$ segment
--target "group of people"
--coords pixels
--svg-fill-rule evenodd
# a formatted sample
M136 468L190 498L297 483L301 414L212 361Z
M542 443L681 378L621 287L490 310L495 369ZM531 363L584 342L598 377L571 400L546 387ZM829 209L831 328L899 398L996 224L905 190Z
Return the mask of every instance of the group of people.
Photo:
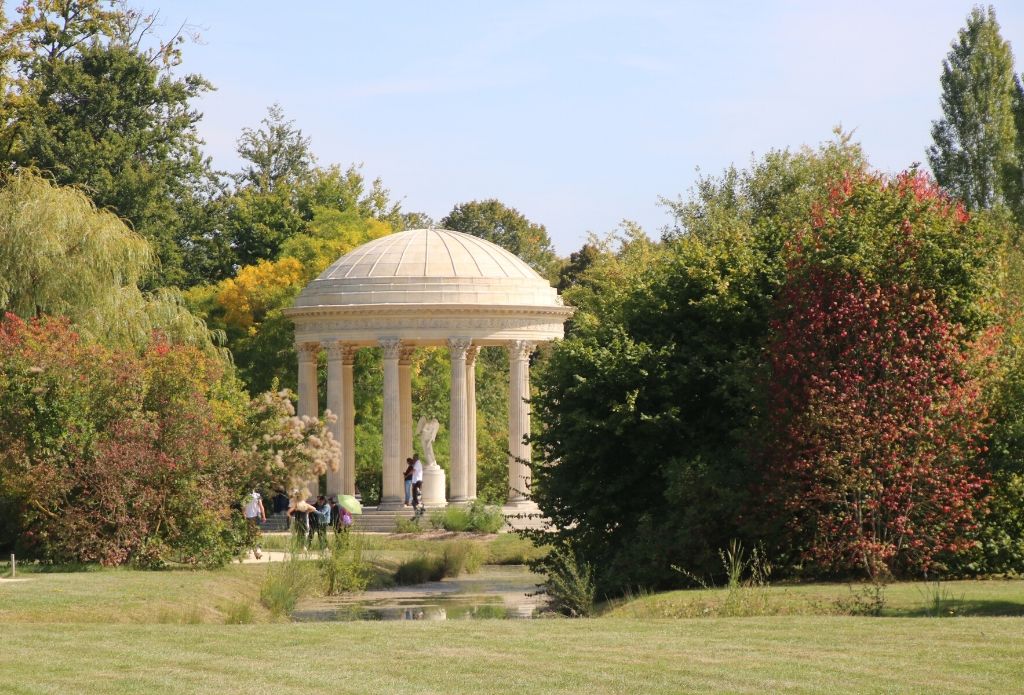
M414 454L412 458L407 458L407 467L403 474L405 487L405 495L404 506L418 509L422 508L422 495L423 467L418 456Z
M347 531L353 522L351 512L338 504L337 500L333 495L329 498L323 495L317 495L314 505L298 498L292 499L286 511L290 527L303 537L304 546L308 546L316 535L321 545L325 544L327 528L333 528L336 533ZM243 514L249 524L255 528L266 521L266 512L261 494L254 489L246 498L243 508ZM261 548L257 545L254 551L255 558L260 560L262 553Z
M332 495L329 499L324 495L318 495L314 504L310 504L304 500L294 500L287 513L289 520L289 525L295 524L295 532L303 536L306 546L312 543L315 535L322 546L325 542L326 530L331 527L337 533L347 531L353 522L352 516L349 510L339 505L336 498Z

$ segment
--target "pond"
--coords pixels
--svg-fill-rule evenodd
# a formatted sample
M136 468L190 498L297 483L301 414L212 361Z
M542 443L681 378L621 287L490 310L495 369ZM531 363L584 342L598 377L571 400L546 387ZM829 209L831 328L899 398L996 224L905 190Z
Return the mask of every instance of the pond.
M482 566L477 573L430 583L364 592L360 594L303 599L290 615L294 622L373 620L436 620L498 618L531 618L544 603L544 597L536 594L541 577L522 565L496 566Z

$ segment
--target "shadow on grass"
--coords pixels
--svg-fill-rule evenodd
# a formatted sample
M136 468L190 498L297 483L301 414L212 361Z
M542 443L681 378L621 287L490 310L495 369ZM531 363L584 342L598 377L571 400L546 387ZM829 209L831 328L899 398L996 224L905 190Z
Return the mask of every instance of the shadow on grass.
M969 617L1019 617L1024 616L1024 602L986 599L968 599L949 599L941 601L938 606L930 605L911 608L895 609L886 612L886 616L897 617L927 617L946 616Z
M94 563L78 563L52 564L40 563L32 561L19 561L17 565L17 574L57 574L72 573L95 572L102 571L102 566ZM4 563L0 568L0 574L7 576L10 572L10 567L9 563Z

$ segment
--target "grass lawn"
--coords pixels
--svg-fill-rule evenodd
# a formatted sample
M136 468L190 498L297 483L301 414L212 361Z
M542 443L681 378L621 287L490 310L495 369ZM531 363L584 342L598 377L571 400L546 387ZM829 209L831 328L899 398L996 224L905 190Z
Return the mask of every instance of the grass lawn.
M980 616L1024 616L1024 580L972 580L934 583L916 582L901 582L885 585L882 591L881 617ZM747 606L762 615L813 615L849 613L853 607L867 608L872 596L872 585L822 584L775 585L762 589L742 589L739 597L734 597L735 612L742 614ZM628 601L606 606L604 614L611 617L638 618L683 618L719 615L730 598L727 589L710 589L675 591L636 597ZM1021 627L1024 640L1024 620Z
M997 693L1024 691L1024 617L1024 590L1024 581L948 582L937 588L908 582L886 587L884 618L827 615L852 594L848 585L780 585L742 595L769 614L758 617L690 617L710 614L730 600L727 589L683 591L641 597L607 607L603 617L586 620L489 620L429 622L272 623L258 596L268 565L232 565L221 570L144 572L121 569L50 573L23 565L20 582L0 581L0 693L157 693L224 692L438 693L916 692ZM381 560L437 550L445 540L379 537L367 540L367 554L378 553ZM510 557L524 550L513 541L480 538L489 552ZM936 597L947 599L940 614L969 617L924 618ZM223 625L242 606L254 625Z
M138 571L126 569L97 569L81 572L37 572L27 565L19 567L18 576L26 581L0 583L0 643L10 627L4 623L191 623L208 622L223 623L228 612L240 603L253 606L258 621L266 615L259 605L260 584L267 571L267 566L234 564L219 570ZM4 686L0 681L0 693Z
M990 693L1020 692L1024 677L1024 625L1016 618L907 619L788 616L764 618L660 620L645 621L629 619L299 624L264 626L165 625L123 626L51 624L3 626L0 654L0 691L14 693L136 693L244 692L417 693L509 693L853 692Z

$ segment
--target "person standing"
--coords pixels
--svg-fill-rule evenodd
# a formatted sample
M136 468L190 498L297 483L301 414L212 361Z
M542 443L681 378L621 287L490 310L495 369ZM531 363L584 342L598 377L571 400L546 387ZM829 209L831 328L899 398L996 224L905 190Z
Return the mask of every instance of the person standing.
M303 546L303 550L307 550L309 541L312 537L312 529L310 517L316 513L315 508L299 497L297 491L286 514L293 520L290 526L301 541Z
M254 489L247 497L244 505L243 512L245 518L248 524L254 533L254 537L258 536L259 532L259 523L266 523L266 515L261 495ZM257 560L261 559L262 553L261 546L257 543L254 548L254 556Z
M407 458L407 467L403 474L405 489L404 507L408 507L412 504L413 476L414 471L413 458Z
M340 529L342 508L338 505L336 497L332 496L329 498L330 514L330 522L335 533L338 533Z
M331 514L330 506L324 495L318 495L316 500L315 511L310 514L311 521L315 522L315 529L321 549L326 545L326 531L330 524ZM311 545L313 534L313 530L311 527L309 539Z
M412 488L413 508L421 507L421 500L423 476L423 466L419 459L418 455L414 455L413 461L412 484Z

